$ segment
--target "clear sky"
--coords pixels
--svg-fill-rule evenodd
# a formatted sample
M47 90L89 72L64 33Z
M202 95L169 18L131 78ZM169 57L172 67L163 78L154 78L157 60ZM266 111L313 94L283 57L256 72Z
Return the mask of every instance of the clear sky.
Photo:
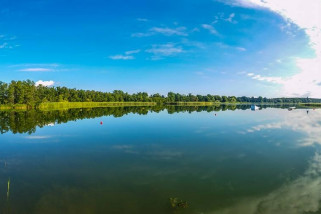
M243 0L108 0L0 0L0 80L5 81L30 79L36 82L41 80L43 84L76 88L109 91L117 89L132 93L140 91L165 94L169 91L182 93L259 96L275 97L280 96L302 96L321 97L321 0Z

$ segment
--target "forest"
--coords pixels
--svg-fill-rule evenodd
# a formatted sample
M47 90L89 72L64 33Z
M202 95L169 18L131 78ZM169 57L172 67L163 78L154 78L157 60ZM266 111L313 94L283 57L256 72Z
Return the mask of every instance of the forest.
M180 102L208 102L231 103L239 102L240 103L321 103L321 99L305 98L277 98L255 97L250 97L242 96L242 97L214 95L210 94L205 95L181 94L172 92L168 92L167 97L158 93L154 94L149 94L146 92L141 92L130 94L119 90L115 90L112 92L105 92L90 90L72 89L65 87L48 87L41 85L36 86L34 82L30 80L26 80L24 81L12 81L7 83L0 81L0 105L16 105L23 104L29 107L36 107L42 103L55 102L154 102L158 104L174 104Z

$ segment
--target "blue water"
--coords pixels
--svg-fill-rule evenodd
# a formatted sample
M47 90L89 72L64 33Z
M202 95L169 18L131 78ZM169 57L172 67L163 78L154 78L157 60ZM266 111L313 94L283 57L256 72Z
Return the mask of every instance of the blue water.
M40 112L26 113L6 113L1 116L7 125L0 125L4 133L0 135L0 213L78 213L208 213L212 214L231 213L235 214L278 213L320 213L321 165L321 110L298 109L291 111L279 108L267 108L257 111L245 110L207 111L203 109L189 112L183 111L169 114L166 109L156 112L149 109L143 114L131 113L112 115L104 113L89 117L90 111L56 112L54 117ZM188 208L172 208L169 199L174 197L187 202ZM10 178L10 186L8 195L8 182Z

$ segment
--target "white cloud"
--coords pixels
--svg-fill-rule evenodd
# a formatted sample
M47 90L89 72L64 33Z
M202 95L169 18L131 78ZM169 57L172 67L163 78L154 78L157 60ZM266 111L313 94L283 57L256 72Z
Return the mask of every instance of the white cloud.
M42 85L48 87L52 86L56 83L55 82L51 80L50 81L46 81L40 80L36 82L35 85L36 86Z
M158 59L164 56L172 56L183 52L183 49L180 47L176 46L172 43L166 43L168 44L154 45L153 45L151 49L147 49L146 52L154 54L153 60L154 59Z
M153 35L153 34L149 32L147 33L134 33L130 36L135 37L145 37Z
M142 50L138 49L136 50L126 51L125 54L128 55L136 54L140 52Z
M235 13L232 13L227 16L223 13L219 13L215 16L215 20L211 23L214 24L215 24L219 22L220 21L231 22L229 23L235 24L238 22L234 20L235 16Z
M284 81L281 77L270 77L266 76L256 75L253 73L248 73L247 75L251 77L252 79L260 81L265 81L270 83L283 84L285 83L285 79Z
M111 56L108 58L115 60L130 60L134 59L134 56L128 55L113 55L115 56Z
M235 21L233 21L234 16L235 18L235 13L231 13L233 14L230 14L228 18L226 19L225 20L231 23L235 23Z
M321 87L316 82L321 82L321 4L320 0L293 0L289 1L281 0L234 0L228 2L230 5L255 8L266 8L282 16L288 23L297 25L299 28L303 29L310 40L310 46L315 52L315 56L312 58L297 58L296 65L300 72L284 80L282 84L283 86L282 95L289 96L305 96L307 95L315 97L321 97Z
M243 51L243 52L247 50L246 48L242 47L236 47L237 50L242 51Z
M186 27L168 28L170 27L153 27L148 30L148 32L144 33L136 33L132 34L132 37L146 37L155 35L160 34L167 36L171 36L175 35L180 36L188 36L188 34L186 32Z
M185 27L171 28L166 27L166 28L155 27L150 29L151 32L159 33L167 36L176 35L185 36L189 35L185 32L186 28Z
M21 69L18 71L29 72L47 72L52 71L52 69L46 68L24 68L26 69Z
M115 60L131 60L135 59L135 57L131 55L139 53L142 51L139 49L136 50L127 51L126 50L125 55L120 55L122 54L118 55L111 56L108 58Z
M215 28L211 25L207 24L202 24L202 27L207 30L212 34L217 35L218 33Z

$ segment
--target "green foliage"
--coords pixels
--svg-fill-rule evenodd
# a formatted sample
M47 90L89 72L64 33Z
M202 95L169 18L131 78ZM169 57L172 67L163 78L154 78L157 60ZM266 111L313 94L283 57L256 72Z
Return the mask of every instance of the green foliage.
M210 105L215 102L232 103L240 102L243 103L274 103L278 104L285 103L303 103L308 101L312 103L320 103L321 99L303 98L277 98L269 99L261 96L257 98L251 97L243 97L211 95L212 94L202 95L194 95L190 93L188 95L171 92L168 93L166 97L157 93L149 95L147 92L141 92L130 94L126 93L120 90L115 90L112 92L104 92L89 90L80 90L63 87L46 87L41 85L35 86L34 82L29 80L24 81L12 81L8 84L0 81L0 108L8 108L9 105L12 108L26 108L30 109L39 107L44 108L46 106L51 109L67 108L72 107L113 106L117 105L116 102L119 103L125 102L129 105L134 102L138 104L139 102L150 103L157 103L158 105L169 104L175 104L190 103L188 105ZM110 105L100 103L110 102ZM97 104L87 104L91 102ZM84 104L75 104L80 102Z

